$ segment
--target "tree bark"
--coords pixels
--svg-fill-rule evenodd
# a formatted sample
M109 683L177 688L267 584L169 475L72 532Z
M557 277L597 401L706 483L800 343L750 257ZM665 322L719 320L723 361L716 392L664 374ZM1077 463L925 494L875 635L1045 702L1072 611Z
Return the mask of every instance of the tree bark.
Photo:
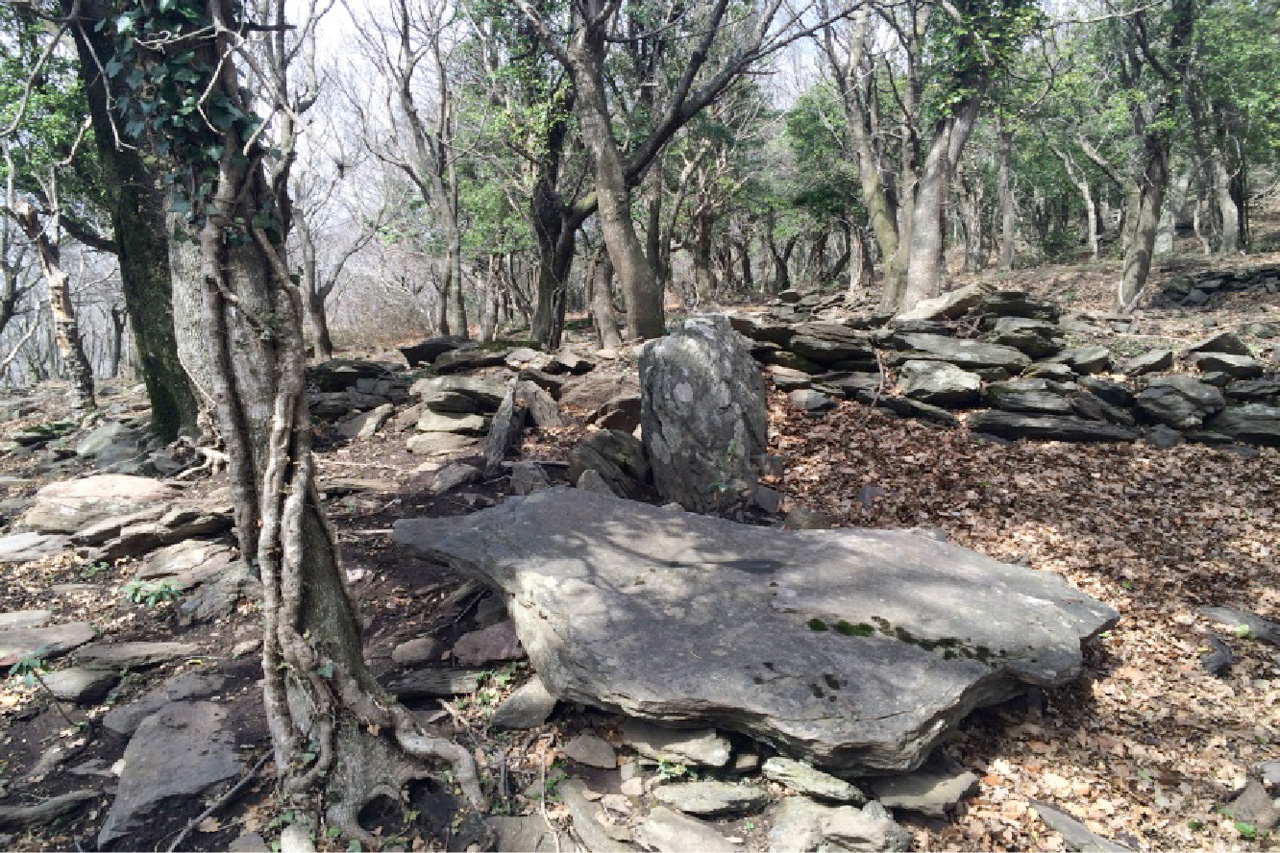
M1001 226L997 270L1002 271L1012 271L1015 248L1016 211L1011 179L1012 140L1013 134L1001 122L998 128L998 171L997 175L998 201L1001 214Z
M141 373L151 404L151 429L163 440L172 440L180 434L196 435L201 407L180 358L172 308L172 285L169 261L166 194L159 188L157 174L144 162L144 150L117 144L103 75L98 71L114 53L108 38L94 26L111 11L96 0L62 0L64 13L79 8L84 25L73 27L79 62L78 74L86 92L98 155L104 169L104 183L109 199L126 309L129 313Z
M621 348L623 342L618 329L618 322L613 302L613 285L614 271L608 253L602 247L594 254L588 271L589 293L589 305L601 347L613 349Z
M1136 197L1135 215L1130 239L1125 252L1122 275L1115 306L1119 312L1129 312L1135 306L1149 275L1165 190L1168 182L1168 153L1163 141L1149 135L1145 142L1145 157L1146 163Z

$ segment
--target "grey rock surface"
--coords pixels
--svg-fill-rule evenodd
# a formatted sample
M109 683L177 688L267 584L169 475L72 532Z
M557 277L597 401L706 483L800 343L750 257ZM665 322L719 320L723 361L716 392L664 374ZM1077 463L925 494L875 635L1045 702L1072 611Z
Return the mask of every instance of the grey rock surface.
M639 361L643 440L659 495L698 513L724 509L751 492L757 482L753 463L767 448L765 383L743 340L724 316L690 318L679 332L646 344Z
M730 743L713 729L675 729L640 719L630 718L624 722L622 733L623 742L641 755L660 761L714 767L724 767L732 755Z
M0 630L20 628L29 628L42 626L49 622L52 617L52 611L41 609L31 609L29 610L12 611L0 613Z
M1248 403L1238 406L1229 406L1205 424L1208 428L1242 442L1272 446L1280 446L1280 405L1266 405L1259 403Z
M1161 423L1179 430L1199 429L1206 417L1222 409L1225 405L1225 398L1220 390L1186 374L1176 374L1152 378L1147 387L1135 395L1135 406L1139 413L1152 422Z
M1085 375L1104 372L1111 366L1112 356L1108 349L1099 345L1089 345L1061 351L1054 359L1070 366L1077 373Z
M687 853L691 851L705 851L709 853L730 853L739 849L708 824L663 806L654 807L635 831L636 839L648 849L660 853Z
M867 801L866 795L856 786L844 780L823 772L803 762L781 757L773 757L764 762L762 770L764 776L800 794L822 800L832 801L861 806Z
M826 411L835 407L835 401L828 395L812 388L792 390L788 395L788 400L791 405L806 412L815 413Z
M22 563L60 554L69 546L71 539L65 535L40 533L35 531L28 531L0 537L0 563Z
M540 677L535 674L532 678L514 691L498 706L490 720L490 726L501 729L526 729L535 727L544 723L554 710L558 700L547 690Z
M166 705L141 723L125 749L123 770L115 799L98 835L98 845L101 849L116 840L125 837L170 799L195 797L217 784L237 776L241 770L234 734L221 728L227 712L216 704L208 702L178 702Z
M172 642L154 642L139 641L114 643L108 642L97 643L80 648L77 653L78 660L101 666L113 666L123 668L139 668L152 666L180 658L196 656L200 654L200 647L194 643Z
M771 800L769 793L761 787L713 780L703 780L662 785L653 790L654 797L660 802L683 813L704 817L717 817L752 813L763 809Z
M1060 327L1053 323L1021 317L1002 317L995 321L986 338L992 343L1017 349L1032 358L1042 358L1053 355L1061 351L1065 345Z
M344 437L352 440L363 441L370 439L390 419L394 412L393 404L385 403L363 413L358 414L340 424L337 432Z
M392 651L391 657L394 662L403 666L414 666L439 661L447 648L444 642L434 637L420 637L398 644Z
M43 682L58 699L78 704L92 704L103 698L119 681L121 677L120 672L112 668L92 667L70 667L43 675Z
M512 494L525 495L550 486L550 481L546 472L541 465L536 462L528 460L516 460L511 465L509 472L509 489Z
M576 483L585 471L595 471L604 481L614 494L630 497L637 497L651 479L652 473L642 442L630 434L617 430L600 430L592 434L569 452L569 479Z
M1055 807L1042 803L1034 802L1033 807L1045 824L1062 835L1064 845L1068 850L1079 851L1099 851L1103 853L1123 853L1130 849L1117 844L1094 833L1081 822Z
M969 370L984 368L1001 368L1016 374L1030 364L1030 358L1015 348L969 340L962 340L942 335L922 333L896 333L892 339L897 345L912 351L904 356L904 360L912 358L945 361Z
M399 521L393 532L394 541L507 592L517 632L535 668L555 695L657 721L721 726L750 734L826 769L864 773L915 768L946 730L974 708L1008 699L1026 683L1052 686L1074 677L1081 668L1080 641L1114 623L1115 612L1071 587L1056 575L1003 564L962 548L897 530L779 531L562 489L549 489L464 517Z
M132 702L112 709L103 718L103 723L106 728L118 734L132 735L145 719L171 703L187 700L208 698L222 689L226 682L225 676L212 673L189 672L174 676Z
M861 851L868 853L883 851L906 851L910 849L911 835L895 822L881 804L872 802L861 808L850 806L824 806L803 797L787 797L770 810L771 827L769 835L769 853L791 853L796 850L805 853L834 853L838 851Z
M1070 416L1035 415L992 410L975 413L968 419L968 426L971 431L990 434L1001 438L1016 439L1022 438L1076 442L1125 442L1137 440L1137 433L1121 426Z
M1173 364L1174 356L1173 351L1166 349L1156 349L1136 356L1126 362L1121 368L1121 372L1129 376L1138 376L1169 369Z
M899 387L907 397L930 405L959 407L977 404L981 388L981 380L979 376L947 362L920 360L909 360L902 364L898 371Z
M956 319L980 305L984 297L990 294L993 288L990 283L982 282L968 285L929 299L920 300L912 307L895 316L894 323Z
M49 659L59 656L92 640L97 634L89 622L74 622L41 627L19 627L0 630L0 666L9 667L26 657L39 653L42 658Z
M1205 373L1216 372L1225 373L1233 379L1245 380L1260 378L1263 374L1263 366L1261 362L1251 356L1244 356L1225 353L1207 352L1205 353L1193 353L1190 359L1198 369Z
M462 635L454 645L453 654L456 661L464 665L473 665L522 659L524 655L513 623L508 619L496 624Z
M1050 415L1070 415L1074 411L1070 401L1056 390L1048 380L1033 378L989 383L984 390L984 396L993 407L1006 411Z
M123 516L159 504L171 502L181 494L178 489L150 478L116 474L102 474L75 480L55 482L40 489L36 494L34 503L23 518L23 523L34 530L47 533L73 533L91 523L115 516Z
M1195 343L1188 348L1188 353L1223 353L1241 356L1252 356L1250 349L1237 334L1230 332L1219 332Z
M889 809L897 809L942 818L955 809L958 804L976 790L978 782L976 775L952 761L934 757L923 766L912 773L871 779L865 783L876 799Z
M608 742L592 734L579 734L566 743L563 748L565 755L574 761L589 766L604 769L615 769L618 764L616 752Z

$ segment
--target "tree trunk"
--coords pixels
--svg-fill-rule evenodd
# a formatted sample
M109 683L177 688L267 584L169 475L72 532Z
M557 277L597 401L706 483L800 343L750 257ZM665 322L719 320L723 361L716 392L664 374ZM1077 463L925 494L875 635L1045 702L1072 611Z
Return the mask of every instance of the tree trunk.
M173 313L165 193L158 188L157 174L143 161L146 152L130 146L117 146L102 75L97 70L112 57L114 47L92 23L107 16L109 9L95 0L62 0L65 13L78 7L85 25L73 27L79 61L79 76L86 92L98 155L104 169L104 185L109 199L123 292L139 360L140 371L151 403L151 429L163 440L172 440L180 434L196 435L201 407L180 358ZM114 78L123 86L124 75Z
M1125 251L1122 276L1115 307L1118 312L1129 312L1135 306L1149 275L1165 190L1168 182L1168 153L1162 141L1148 135L1145 144L1146 163L1136 197L1135 213L1131 236Z
M663 291L636 232L631 216L631 199L620 150L613 134L601 71L605 56L604 31L597 27L584 27L575 36L569 50L570 67L576 91L575 105L583 141L593 160L597 203L602 232L626 305L628 339L649 339L665 334Z
M697 306L702 307L710 305L714 298L715 288L715 275L713 267L712 247L712 217L706 209L699 208L692 219L694 233L690 252L693 267L694 287Z
M601 348L619 349L622 345L622 339L618 329L618 322L613 302L613 283L614 273L611 261L606 250L602 246L593 256L591 265L588 270L589 304Z
M1229 169L1223 151L1215 148L1212 154L1212 169L1214 197L1221 225L1219 252L1224 255L1236 254L1241 248L1241 219L1233 188L1234 176Z
M976 121L981 101L981 92L970 96L949 116L936 124L934 138L929 148L911 209L910 256L904 289L897 311L909 309L920 301L938 295L943 279L944 215L950 175L958 162L960 153Z
M1001 125L999 131L997 187L998 187L998 201L1001 214L1001 225L998 263L996 268L1000 271L1011 271L1013 267L1015 244L1016 210L1011 183L1011 167L1012 133Z

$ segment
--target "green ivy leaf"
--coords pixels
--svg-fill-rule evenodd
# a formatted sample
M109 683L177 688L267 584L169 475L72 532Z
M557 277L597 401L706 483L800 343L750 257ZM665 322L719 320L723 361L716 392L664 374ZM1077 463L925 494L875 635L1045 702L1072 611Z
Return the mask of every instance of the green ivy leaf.
M112 58L105 63L103 69L106 75L111 78L114 78L124 67L123 63L114 58Z

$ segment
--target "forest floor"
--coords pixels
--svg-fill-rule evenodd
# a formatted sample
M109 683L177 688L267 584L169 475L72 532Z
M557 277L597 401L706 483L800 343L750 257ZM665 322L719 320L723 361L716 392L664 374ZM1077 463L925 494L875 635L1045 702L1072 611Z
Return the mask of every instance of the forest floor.
M1235 663L1222 677L1211 676L1199 665L1210 624L1195 611L1202 604L1229 604L1275 619L1280 613L1280 449L1238 451L1188 444L1161 451L1147 444L983 443L964 432L896 419L849 401L818 417L797 412L777 393L770 397L770 445L788 464L775 483L790 504L827 512L847 526L942 528L957 544L1059 575L1122 613L1118 626L1090 644L1083 678L1047 693L1040 708L1017 704L975 712L941 748L980 777L977 792L949 820L904 819L920 850L1061 850L1062 838L1038 820L1031 803L1048 802L1078 817L1097 833L1138 850L1277 850L1280 840L1240 825L1222 811L1257 762L1280 759L1280 653L1273 647L1227 632ZM331 498L329 508L341 539L350 585L366 624L367 654L376 673L391 671L390 649L429 631L447 642L467 628L466 618L437 608L461 583L442 569L408 557L389 543L387 531L397 518L470 512L502 498L501 484L482 484L432 499L423 492L401 435L347 445L324 433L318 437L321 478L358 477L385 481L384 488ZM191 639L209 654L140 675L111 699L122 703L176 670L214 666L231 678L215 699L227 705L247 758L265 754L268 741L261 715L256 654L233 658L230 649L257 636L257 616L250 606L226 623L181 630L172 606L132 604L120 593L134 567L83 564L70 555L0 569L0 611L45 606L62 622L84 617L113 639ZM64 753L59 767L109 767L119 759L125 740L82 721L100 718L105 708L70 710L73 726L34 688L0 680L0 802L28 801L84 786L82 780L38 766L56 747ZM418 704L414 709L479 754L492 769L500 755L513 792L544 779L562 744L584 727L609 732L610 717L564 704L546 725L529 733L498 734L484 723L493 705L520 681L520 665L491 671L478 693L463 702ZM1207 309L1144 308L1129 335L1102 340L1120 352L1188 343L1212 330L1261 321L1280 324L1280 294L1222 296ZM1073 310L1108 311L1119 263L1105 261L989 275L1002 289L1023 289L1057 299ZM278 833L269 771L187 838L186 849L222 850L243 832ZM109 802L103 800L67 819L2 842L12 849L91 849ZM441 846L447 797L427 787L414 795L421 813L412 825L383 814L380 826L409 850ZM1150 294L1172 275L1230 265L1278 264L1280 253L1225 260L1182 255L1156 268ZM203 806L177 805L133 840L143 849L164 849ZM522 452L527 458L560 459L586 428L574 417L565 429L527 438ZM740 820L725 826L752 850L764 849L763 833ZM501 799L513 813L541 811L536 801L515 795ZM0 474L30 475L13 459L0 459ZM567 827L564 808L551 802L543 813ZM55 595L53 584L85 584L75 595ZM0 434L32 425L22 421L0 425ZM217 480L193 484L192 492L215 488ZM10 496L34 490L34 483L10 488Z

